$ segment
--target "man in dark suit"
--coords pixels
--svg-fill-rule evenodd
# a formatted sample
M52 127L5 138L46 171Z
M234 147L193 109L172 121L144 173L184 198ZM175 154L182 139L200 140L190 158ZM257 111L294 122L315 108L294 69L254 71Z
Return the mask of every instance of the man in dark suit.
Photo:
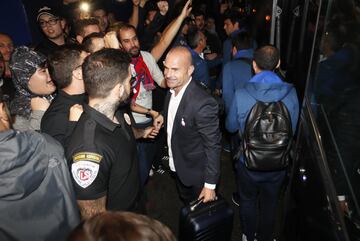
M190 51L184 47L176 47L169 51L164 62L164 74L167 85L170 89L165 101L164 115L166 119L165 122L165 128L167 132L167 141L169 149L169 162L170 168L174 173L179 194L184 203L187 204L193 200L203 198L204 203L215 199L215 188L219 178L220 170L220 151L221 153L218 113L218 106L216 100L212 97L192 80L191 76L194 70Z

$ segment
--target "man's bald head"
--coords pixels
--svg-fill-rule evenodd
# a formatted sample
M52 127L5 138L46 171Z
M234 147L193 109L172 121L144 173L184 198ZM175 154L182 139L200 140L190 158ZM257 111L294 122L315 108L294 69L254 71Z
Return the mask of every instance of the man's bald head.
M192 59L190 51L187 48L178 46L172 49L168 53L164 62L164 73L166 81L168 87L174 90L176 94L188 83L194 70L194 66L192 64Z
M177 46L179 47L172 48L168 53L166 58L168 58L168 56L173 55L173 57L178 58L181 60L183 60L183 64L188 65L192 65L192 57L191 53L188 48L181 46Z

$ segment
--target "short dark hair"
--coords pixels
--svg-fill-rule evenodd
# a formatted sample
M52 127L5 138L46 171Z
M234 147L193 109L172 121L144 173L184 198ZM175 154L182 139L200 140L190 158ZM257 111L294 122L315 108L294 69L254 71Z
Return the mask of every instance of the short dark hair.
M133 25L126 23L122 24L119 28L117 34L117 38L118 36L119 41L121 41L120 37L120 33L121 31L131 29L135 31L135 33L137 33L136 29Z
M225 12L224 15L223 19L225 20L228 19L230 20L232 24L239 23L239 27L245 27L245 20L238 11L233 10L229 10Z
M66 45L60 48L60 49L49 55L48 62L48 67L49 73L51 77L54 81L58 89L62 89L67 87L71 84L72 80L72 72L81 64L80 55L83 50L81 46L73 44L74 45Z
M199 10L196 11L193 11L193 16L195 17L199 16L203 16L205 20L205 13L203 11Z
M266 45L257 49L254 53L254 60L259 69L264 70L269 70L271 71L275 69L280 59L280 55L279 50L275 47L271 45Z
M85 27L92 25L98 25L99 27L99 21L95 18L89 18L85 19L81 19L76 21L74 25L74 30L76 35L79 35L84 36L85 32L84 31Z
M197 47L201 37L200 33L201 31L195 27L189 29L188 33L186 37L187 43L191 49L195 49Z
M111 241L115 240L120 241L176 241L175 237L168 227L156 220L146 216L129 212L108 212L110 211L101 213L90 218L81 223L78 227L73 230L68 239L68 241Z
M131 59L127 53L119 49L105 48L94 53L86 57L82 66L84 85L85 83L85 91L88 93L89 97L96 98L105 98L109 93L115 86L116 84L124 82L128 75L128 70L131 60Z
M89 53L93 53L94 51L93 47L92 40L96 38L104 38L104 33L100 32L95 32L90 34L83 38L82 45L85 51Z
M248 49L252 47L251 42L251 38L250 34L246 31L244 31L237 33L232 39L232 46L236 48L237 50L237 51L245 49Z

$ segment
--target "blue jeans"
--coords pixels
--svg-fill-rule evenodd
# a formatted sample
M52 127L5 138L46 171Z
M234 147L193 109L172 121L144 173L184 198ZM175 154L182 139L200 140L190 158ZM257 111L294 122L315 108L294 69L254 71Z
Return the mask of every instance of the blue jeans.
M155 154L155 147L156 147L155 143L151 140L141 139L142 140L137 140L137 148L139 165L140 177L141 185L142 187L146 184L147 178L148 180L150 170L153 163L154 158Z
M256 172L250 171L245 167L243 163L239 161L237 168L238 189L240 200L239 206L240 210L240 220L243 232L247 237L247 241L253 241L255 237L255 233L257 233L256 238L259 241L273 241L273 236L274 226L276 219L278 199L280 190L286 174L286 171L271 172Z

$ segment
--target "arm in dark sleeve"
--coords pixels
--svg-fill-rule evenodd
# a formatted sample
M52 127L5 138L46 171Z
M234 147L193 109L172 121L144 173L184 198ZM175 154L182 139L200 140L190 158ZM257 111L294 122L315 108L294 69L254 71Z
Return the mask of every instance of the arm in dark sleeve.
M234 95L235 90L234 81L233 81L229 64L226 64L223 69L222 74L222 82L223 98L225 106L225 113L229 113L230 109L233 109L229 106L231 106Z
M238 108L236 98L233 98L231 102L231 104L227 114L226 119L225 126L227 130L231 133L238 131L240 126L237 119L238 118L237 113Z
M216 101L212 97L208 97L207 99L198 111L195 120L196 127L201 136L205 150L204 151L206 160L205 173L205 183L212 184L217 184L220 174L220 161L221 147L220 143L221 137L219 126L218 111L218 105Z
M65 139L67 132L67 127L68 119L68 115L65 113L60 115L59 113L52 113L46 112L41 121L41 131L48 134L60 142L60 143L63 147L65 143Z
M143 8L139 6L139 10L138 15L139 13L138 20L137 30L137 34L139 38L139 39L143 39L145 28L144 23L145 25L145 15L144 11L145 12Z
M165 16L162 16L158 10L153 20L149 25L145 26L144 31L144 33L142 37L142 49L147 50L148 50L152 47L154 40L155 35L156 37L157 32L161 31L161 29L165 21Z

